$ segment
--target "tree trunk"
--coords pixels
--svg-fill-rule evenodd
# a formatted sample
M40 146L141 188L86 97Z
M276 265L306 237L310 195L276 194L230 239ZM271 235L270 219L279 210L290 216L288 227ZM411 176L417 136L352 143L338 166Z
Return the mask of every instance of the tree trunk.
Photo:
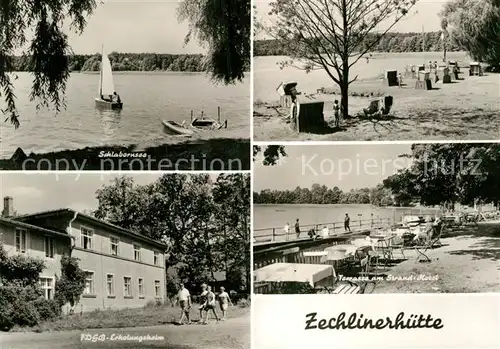
M342 76L340 90L341 88L341 118L344 119L349 115L348 108L348 101L349 93L348 95L349 83L348 85L349 79L349 73L348 62L344 60L343 65L343 72Z
M446 35L443 40L443 49L444 53L443 58L443 62L447 62L447 56L446 58L447 54L446 41Z

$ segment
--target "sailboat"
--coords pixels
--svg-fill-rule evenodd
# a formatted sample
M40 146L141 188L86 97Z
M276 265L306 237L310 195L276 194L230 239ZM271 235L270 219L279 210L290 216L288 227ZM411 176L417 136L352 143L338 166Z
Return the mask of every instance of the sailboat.
M122 109L123 105L122 101L113 101L113 96L115 92L111 63L103 47L102 52L102 59L100 73L99 93L99 97L95 99L96 108L97 107L105 109Z

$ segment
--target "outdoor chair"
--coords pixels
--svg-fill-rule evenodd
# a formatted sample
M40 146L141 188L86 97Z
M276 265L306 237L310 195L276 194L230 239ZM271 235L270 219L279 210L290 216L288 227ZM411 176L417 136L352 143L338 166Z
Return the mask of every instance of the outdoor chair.
M395 237L392 241L392 243L390 247L393 251L393 255L394 254L394 250L400 251L401 255L402 255L403 259L407 259L404 253L405 247L409 246L408 245L408 238L414 234L404 234L400 237Z
M390 111L393 104L393 96L385 96L383 99L384 103L383 107L381 109L381 114L384 115L388 115Z
M370 103L369 107L365 109L363 109L365 116L383 116L388 115L392 107L393 103L393 96L386 96L377 100L372 100Z
M427 251L432 249L436 247L441 247L442 245L440 239L445 226L445 224L443 223L434 228L430 239L423 245L419 245L415 246L415 249L418 254L417 257L417 261L420 261L421 258L425 258L424 262L430 262L431 260L426 254Z
M379 100L372 100L370 103L369 107L365 109L363 109L364 114L367 116L375 114L379 112Z

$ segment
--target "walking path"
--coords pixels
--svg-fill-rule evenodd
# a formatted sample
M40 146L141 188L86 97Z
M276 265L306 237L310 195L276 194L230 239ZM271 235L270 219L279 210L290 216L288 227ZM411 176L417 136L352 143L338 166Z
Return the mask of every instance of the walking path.
M50 332L40 333L26 332L2 333L0 337L0 348L19 349L56 349L113 348L156 348L179 349L250 349L250 314L248 313L243 316L218 323L212 322L207 325L196 324L179 326L170 324L158 326L111 329L98 329L79 331ZM120 336L163 336L162 340L139 341L135 340L120 340L115 337ZM97 339L106 337L105 341ZM91 338L97 338L93 343ZM83 341L82 336L87 340Z

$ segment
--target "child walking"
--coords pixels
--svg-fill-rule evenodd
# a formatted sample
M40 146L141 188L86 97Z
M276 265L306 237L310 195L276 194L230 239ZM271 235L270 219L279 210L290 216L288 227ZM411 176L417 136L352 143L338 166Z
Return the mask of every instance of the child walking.
M334 115L335 127L338 128L340 127L340 109L338 100L335 100L334 103Z

